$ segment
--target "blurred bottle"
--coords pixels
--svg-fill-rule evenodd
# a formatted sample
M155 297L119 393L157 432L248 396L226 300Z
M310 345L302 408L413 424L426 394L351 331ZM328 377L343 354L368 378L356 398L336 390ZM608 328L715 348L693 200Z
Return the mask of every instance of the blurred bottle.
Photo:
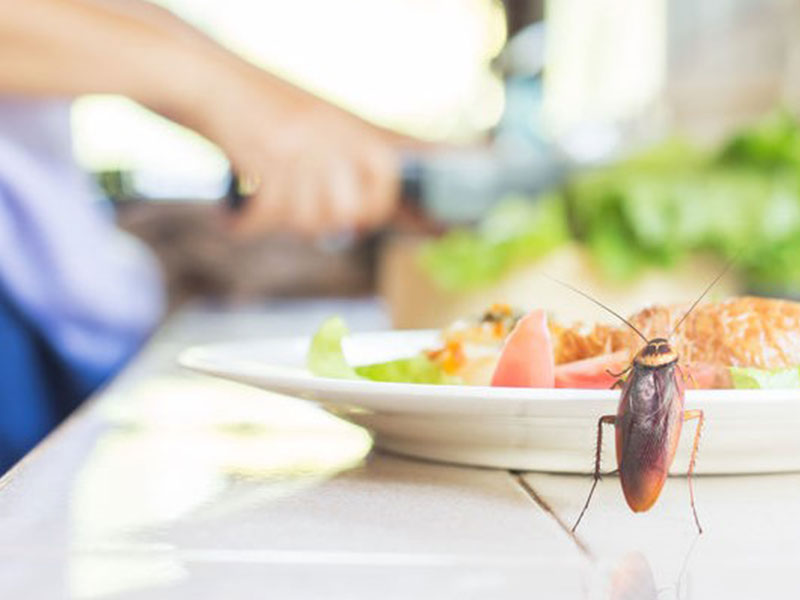
M800 47L797 42L800 4L797 0L717 0L702 2L691 0L673 0L669 5L669 29L668 79L666 99L673 128L695 140L711 146L723 140L736 130L783 106L796 110L800 101Z
M559 180L567 167L564 158L550 142L541 120L542 92L542 69L544 61L545 27L544 23L535 23L524 28L512 38L494 64L494 68L502 74L504 79L505 103L501 118L491 133L491 142L482 146L439 152L422 157L408 156L404 172L404 197L421 205L426 215L442 224L464 224L478 221L498 202L511 195L533 196Z
M665 0L554 0L546 4L547 38L544 83L544 118L550 133L569 154L581 162L592 162L608 158L626 145L641 143L660 135L663 110L662 97L667 71L667 9Z
M543 111L548 130L569 155L580 162L608 161L675 132L712 147L737 129L782 105L796 109L800 101L800 44L796 43L800 19L799 0L634 0L550 0L546 5L547 41L545 62Z

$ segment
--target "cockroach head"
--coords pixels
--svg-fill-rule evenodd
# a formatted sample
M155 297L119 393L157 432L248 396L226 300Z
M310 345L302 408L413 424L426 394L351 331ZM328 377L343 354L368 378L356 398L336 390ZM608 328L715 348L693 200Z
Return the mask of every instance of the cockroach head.
M640 366L651 368L661 367L678 361L678 356L666 338L655 338L648 341L647 345L635 356L634 363Z

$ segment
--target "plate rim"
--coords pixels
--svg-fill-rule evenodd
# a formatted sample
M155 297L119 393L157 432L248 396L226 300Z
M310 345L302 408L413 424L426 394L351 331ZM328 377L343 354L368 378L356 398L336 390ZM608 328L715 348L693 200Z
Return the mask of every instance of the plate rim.
M406 383L332 378L313 375L304 368L281 365L253 360L249 367L258 366L258 373L241 369L234 373L214 367L208 359L227 349L251 346L288 346L309 345L312 336L280 336L192 345L179 352L177 362L183 367L193 371L251 384L264 388L268 382L274 382L276 388L295 388L298 392L369 393L373 392L383 396L437 396L440 401L448 398L456 400L490 400L495 399L537 402L606 401L619 399L619 391L575 388L536 388ZM709 402L736 405L741 404L752 405L796 403L800 398L791 398L792 394L800 395L800 390L787 389L722 389L686 390L686 403ZM407 337L415 335L431 335L439 331L429 329L379 330L350 333L346 339L349 344L358 343L358 339L373 336L399 334ZM239 365L248 365L246 361L239 359Z

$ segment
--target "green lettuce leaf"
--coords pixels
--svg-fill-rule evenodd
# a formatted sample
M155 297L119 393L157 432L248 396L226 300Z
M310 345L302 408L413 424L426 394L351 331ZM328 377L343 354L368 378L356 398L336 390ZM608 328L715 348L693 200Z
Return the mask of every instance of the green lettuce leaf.
M795 367L787 369L780 369L771 371L754 368L749 368L731 367L730 370L733 387L737 389L795 389L800 388L800 367Z
M375 381L432 384L452 384L461 383L458 378L447 375L440 366L423 355L419 355L387 362L361 366L354 368L361 377Z
M357 373L346 361L342 347L342 340L349 332L343 320L339 317L332 317L325 321L313 337L307 358L307 368L315 375L323 377L340 378L346 379L358 377Z
M342 349L342 340L349 332L343 320L334 316L324 322L312 340L307 359L308 369L315 375L325 377L349 379L363 378L374 381L432 384L454 384L460 382L459 378L447 375L438 364L432 361L422 354L386 362L352 367L347 362Z

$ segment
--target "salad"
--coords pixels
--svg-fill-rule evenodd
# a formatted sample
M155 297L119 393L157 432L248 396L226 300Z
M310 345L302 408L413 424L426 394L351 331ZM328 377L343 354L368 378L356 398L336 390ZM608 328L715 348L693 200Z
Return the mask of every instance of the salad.
M623 372L643 345L641 339L627 326L578 323L567 325L556 323L541 308L523 312L504 304L494 304L476 318L459 321L440 331L439 344L409 357L368 365L349 365L342 348L342 340L349 334L346 325L338 316L325 321L313 338L307 359L308 369L316 376L403 383L516 387L608 389L617 381L616 373ZM736 297L720 301L701 304L691 312L671 339L690 387L709 388L800 388L800 302L754 297ZM666 335L687 312L688 304L648 307L630 316L629 321L649 339Z

